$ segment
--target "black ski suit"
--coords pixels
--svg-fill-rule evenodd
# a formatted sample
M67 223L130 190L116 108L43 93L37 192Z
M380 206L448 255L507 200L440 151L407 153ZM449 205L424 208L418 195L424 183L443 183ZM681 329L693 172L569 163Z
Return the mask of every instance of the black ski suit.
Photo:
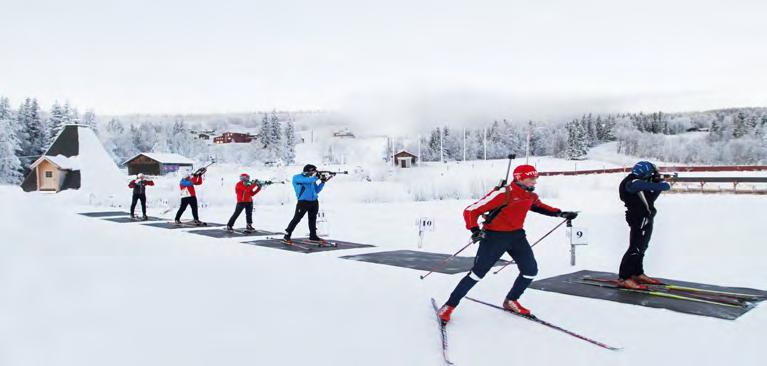
M642 179L633 174L629 174L619 185L619 195L626 207L625 217L630 229L629 246L622 259L619 270L619 277L624 280L634 276L644 274L643 263L644 255L648 247L653 228L653 221L657 211L654 204L661 192L670 189L670 185L665 182L652 182L647 179Z

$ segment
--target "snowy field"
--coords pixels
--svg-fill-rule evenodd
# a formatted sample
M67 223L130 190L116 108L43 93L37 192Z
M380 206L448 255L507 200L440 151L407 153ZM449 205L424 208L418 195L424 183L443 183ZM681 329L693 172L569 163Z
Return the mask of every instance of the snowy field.
M465 206L495 183L505 170L504 160L472 163L428 164L425 168L399 171L381 165L331 166L356 172L329 182L320 199L332 238L377 245L373 248L304 254L240 244L241 239L212 239L175 230L116 223L80 216L76 212L111 210L109 203L128 205L131 192L125 187L118 196L96 200L102 205L94 207L85 192L26 194L16 187L0 186L0 200L7 204L0 217L3 234L0 261L0 365L442 365L438 331L429 298L444 301L461 276L436 274L422 281L414 270L339 259L343 255L399 249L417 249L416 217L434 217L435 231L426 235L423 251L452 253L469 241L460 213ZM767 361L761 353L767 314L762 304L734 322L585 298L528 290L521 302L545 320L624 349L613 353L513 316L466 301L457 309L449 328L451 358L457 365L521 364L532 365L645 365L649 364L762 365ZM767 288L763 225L767 196L691 195L663 195L657 203L659 214L645 266L651 275L721 285ZM571 267L563 227L535 248L541 279L582 269L615 271L627 244L628 231L616 189L622 175L541 177L538 191L545 202L564 209L583 211L575 223L590 229L590 245L578 248L578 266ZM207 206L200 210L203 221L226 222L234 207L233 183L243 169L260 178L287 178L301 168L248 169L224 165L212 168L198 194ZM271 186L256 196L255 227L280 232L292 217L294 201L289 186ZM475 297L499 304L518 272L511 267L498 275L490 274L470 293ZM560 221L531 213L526 224L528 237L532 242ZM147 192L150 200L163 197L176 205L175 178L165 178ZM538 157L532 161L541 170L566 170L573 162ZM596 159L577 163L598 168L615 166ZM150 215L160 215L164 208L150 207ZM304 220L296 233L307 229ZM464 253L474 255L475 245Z

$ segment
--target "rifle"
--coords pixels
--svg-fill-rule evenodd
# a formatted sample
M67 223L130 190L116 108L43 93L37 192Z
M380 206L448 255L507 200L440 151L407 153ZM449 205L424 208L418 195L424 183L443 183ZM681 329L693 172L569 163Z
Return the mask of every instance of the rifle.
M651 181L658 183L664 181L672 181L679 177L677 172L669 174L668 173L662 174L658 172L656 172L651 176Z
M214 161L212 161L206 165L205 166L198 169L191 175L196 176L200 176L204 175L207 171L207 168L216 162Z
M262 180L255 179L255 180L250 181L249 180L248 185L254 184L258 186L258 187L262 187L274 184L285 184L285 182L284 181L280 181Z
M319 178L323 181L326 181L338 174L342 174L347 175L349 174L348 171L317 171L316 173Z

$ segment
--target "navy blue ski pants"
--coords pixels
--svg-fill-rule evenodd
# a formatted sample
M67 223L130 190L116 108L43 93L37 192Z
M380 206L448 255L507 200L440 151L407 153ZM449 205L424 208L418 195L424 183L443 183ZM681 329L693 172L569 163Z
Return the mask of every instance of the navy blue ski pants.
M520 272L506 298L512 300L517 300L530 284L538 272L537 263L532 250L527 240L524 230L517 230L511 232L487 231L485 239L480 242L473 268L458 284L448 299L447 304L455 307L476 283L483 278L504 253L508 253L517 265Z

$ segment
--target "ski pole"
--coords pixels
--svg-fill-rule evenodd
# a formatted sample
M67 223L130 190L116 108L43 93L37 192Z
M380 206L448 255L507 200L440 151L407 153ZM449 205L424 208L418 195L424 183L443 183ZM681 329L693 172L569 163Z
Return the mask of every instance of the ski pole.
M531 248L542 241L544 239L552 233L558 228L565 223L571 221L567 219L565 219L544 235L534 243L531 246ZM503 266L498 270L493 272L493 274L497 274L505 268L511 264L516 263L512 260Z
M508 159L507 172L504 180L501 181L497 188L499 189L503 187L507 184L509 177L512 160L516 158L516 154L512 153L507 156Z
M449 257L442 261L432 268L429 272L424 275L421 275L420 278L422 280L428 276L432 273L445 267L447 263L455 257L464 250L474 243L474 241L471 241L462 248Z

